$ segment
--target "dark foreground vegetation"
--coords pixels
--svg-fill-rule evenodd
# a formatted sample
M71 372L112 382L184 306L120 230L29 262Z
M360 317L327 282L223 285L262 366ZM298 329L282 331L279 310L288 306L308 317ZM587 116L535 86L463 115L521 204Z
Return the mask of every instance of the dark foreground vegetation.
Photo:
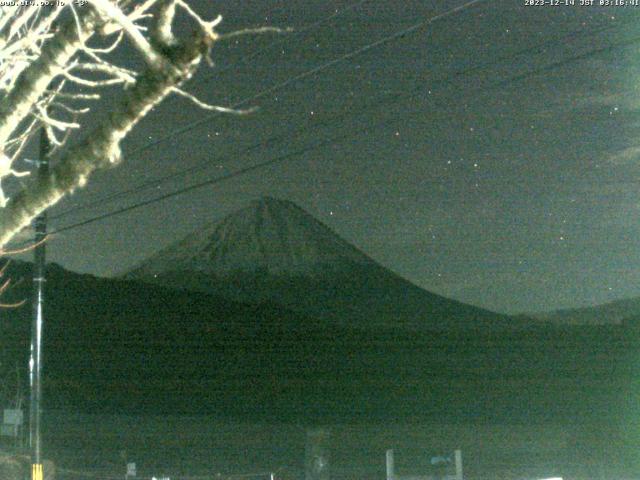
M368 330L340 327L288 311L274 304L244 305L208 295L166 289L133 282L103 280L88 276L71 275L54 266L50 270L45 338L45 408L51 410L99 414L122 413L133 415L204 414L222 421L301 425L334 424L389 425L427 423L477 426L479 432L488 425L521 427L547 425L584 426L582 438L575 438L575 451L587 458L618 463L626 472L638 467L635 446L638 442L640 333L632 319L623 325L592 327L553 327L545 325L523 329L414 331L393 328ZM29 330L29 307L2 313L2 365L26 365ZM15 289L14 296L25 295L27 290Z

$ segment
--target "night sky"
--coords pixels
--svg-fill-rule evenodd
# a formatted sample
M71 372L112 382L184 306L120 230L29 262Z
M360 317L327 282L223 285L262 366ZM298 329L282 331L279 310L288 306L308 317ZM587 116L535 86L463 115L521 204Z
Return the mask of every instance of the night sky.
M248 102L260 110L249 116L212 116L181 99L171 99L150 114L125 142L123 164L93 177L88 186L51 210L53 230L262 161L297 152L302 152L257 171L56 235L48 245L49 259L75 271L109 276L123 271L165 245L265 194L292 200L382 264L425 289L472 304L508 313L593 305L640 294L640 79L640 7L560 6L525 6L525 0L484 1ZM216 68L203 67L188 89L208 102L230 105L465 2L457 0L389 1L304 0L216 2L193 0L198 12L224 15L223 31L268 24L297 30L284 36L245 37L215 46ZM108 203L102 198L151 180L203 165L197 170ZM139 150L181 128L184 133ZM62 212L99 202L56 219ZM208 117L210 121L189 128L189 123Z

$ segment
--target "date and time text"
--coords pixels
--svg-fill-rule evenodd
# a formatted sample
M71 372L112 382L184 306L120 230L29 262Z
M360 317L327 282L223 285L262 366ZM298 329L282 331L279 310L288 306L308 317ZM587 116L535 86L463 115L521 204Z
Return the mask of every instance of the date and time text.
M640 0L524 0L524 5L527 6L589 6L612 7L640 7Z

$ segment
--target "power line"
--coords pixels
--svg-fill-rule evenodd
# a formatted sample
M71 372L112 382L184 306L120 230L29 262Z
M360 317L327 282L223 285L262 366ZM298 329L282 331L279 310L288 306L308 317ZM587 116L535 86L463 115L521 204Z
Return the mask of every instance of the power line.
M288 153L257 164L252 165L221 176L184 187L176 191L165 194L125 207L79 222L53 230L50 235L53 235L92 223L136 209L201 188L205 186L216 184L283 161L288 159L346 139L352 137L354 132L350 132L339 136L326 139L309 146ZM367 131L370 127L366 127L357 131L356 133Z
M236 109L292 84L300 80L310 77L335 65L355 57L372 49L403 37L420 29L434 22L455 14L486 0L471 0L459 6L425 20L416 23L404 29L363 46L353 51L343 55L288 79L264 90L252 96L235 103L230 108ZM161 137L134 150L129 154L134 155L153 147L168 140L172 139L196 128L218 117L221 113L214 113L203 118L187 124L181 128ZM549 44L548 40L545 44Z
M298 81L312 76L333 66L362 54L374 48L400 38L434 22L458 13L485 0L471 0L461 5L416 23L393 34L384 37L306 71L268 88L252 96L235 103L230 108L238 108ZM220 114L214 113L196 121L186 124L181 128L133 150L129 155L136 155L157 145L191 131L195 128L216 118ZM52 219L60 218L83 207L75 207L50 218Z
M216 78L222 73L236 67L240 64L245 64L249 61L255 58L266 51L289 40L290 38L288 34L286 38L282 38L274 41L263 47L253 51L249 54L242 57L239 61L216 70L214 74L209 75L203 80L206 82ZM301 35L311 31L350 11L372 0L360 0L341 9L338 9L330 15L297 30L293 30L292 35Z
M278 134L267 139L253 144L233 154L234 158L245 156L251 152L262 148L267 147L284 139L290 139L293 137L298 137L306 131L311 130L311 127L316 128L330 125L337 120L363 112L373 106L375 107L384 105L394 100L402 98L402 94L389 95L385 98L379 98L374 102L370 102L359 108L353 109L317 122L309 122L296 130L290 131L285 130ZM59 219L73 213L98 205L103 205L119 198L140 192L158 184L177 178L177 177L211 168L209 160L189 168L147 181L134 187L111 194L89 203L68 209L55 216L49 217L52 219ZM223 161L229 158L231 154L216 158L217 161Z
M293 32L294 36L309 32L322 25L372 0L360 0L342 9L337 10L332 14L313 23ZM268 45L255 51L248 55L240 59L240 61L224 67L216 71L216 73L207 77L205 81L215 78L220 74L243 63L245 63L267 50L286 41L285 39L273 41ZM131 156L148 149L173 137L173 135L162 137L131 152ZM59 219L73 212L92 206L95 203L88 206L81 206L72 208L50 217L50 219ZM233 108L249 102L257 98L254 96L236 103ZM145 183L142 189L146 188L147 184L167 181L168 177L163 177L159 180L155 180ZM217 117L217 114L213 114L208 117L209 121ZM188 124L182 132L183 133L187 132L189 128ZM103 198L95 202L96 204L103 203ZM189 171L184 171L177 174L184 174L189 173ZM108 195L107 201L112 199L112 195ZM116 196L120 196L119 192Z
M103 205L117 199L133 194L137 194L149 188L187 174L205 170L211 168L211 158L194 166L146 181L136 186L111 194L102 197L86 204L70 208L50 218L59 219L79 211L98 205ZM488 67L495 66L506 60L525 54L537 53L550 45L556 45L562 41L580 34L591 35L612 29L614 26L609 25L590 30L576 30L555 38L550 39L531 47L524 48L506 55L499 56L493 61L476 64L434 81L439 84L451 84L451 77L458 77L470 74ZM293 131L286 130L276 135L255 143L233 154L235 157L244 156L255 150L269 146L283 139L290 140L311 129L334 124L336 120L342 119L347 116L352 116L366 110L369 105L374 107L388 103L389 96L381 95L363 108L356 109L337 115L332 116L320 122L310 121L305 125ZM580 58L611 50L614 46L610 46L588 52ZM393 100L406 98L411 99L417 95L400 94L389 98ZM543 68L558 68L566 59ZM230 155L226 154L213 160L220 161L227 160ZM507 84L517 80L517 76L506 80ZM522 78L528 78L532 73L527 71ZM579 58L575 57L568 61L574 61ZM434 88L434 82L429 85ZM493 87L502 86L498 84Z
M255 95L244 99L234 104L231 108L236 108L285 87L299 80L309 77L334 65L354 57L381 45L402 37L438 20L459 12L485 0L473 0L471 1L425 20L416 23L404 29L380 39L288 79L264 90ZM51 219L58 219L80 210L114 199L135 191L139 191L157 183L166 181L178 175L182 175L200 170L198 166L183 171L146 182L141 186L104 197L91 203L70 208L57 215L51 217ZM187 124L181 128L133 150L129 155L133 156L168 140L179 136L218 117L217 113ZM251 146L241 153L266 145L262 142ZM274 139L268 139L267 144Z
M308 32L317 28L323 24L328 22L348 12L357 8L370 0L360 0L342 9L338 9L332 14L308 25L298 30L293 30L293 35L299 35ZM256 50L244 57L242 57L240 61L217 70L215 74L208 75L205 80L206 81L216 78L219 74L237 66L240 63L246 63L250 60L255 58L262 53L271 48L277 45L279 45L289 40L288 37L274 41L262 48Z
M75 223L68 225L52 231L52 235L77 228L140 208L208 186L238 177L302 154L310 152L329 145L338 143L386 123L386 119L384 122L379 122L373 126L369 125L363 128L330 138L326 138L316 143L250 166L242 168L230 173L221 176L196 183L171 192L124 207ZM613 46L597 49L532 70L524 74L517 75L507 80L495 83L486 88L479 88L475 91L482 93L487 90L503 86L508 83L517 82L550 70L564 66L573 61L578 61L608 50ZM409 95L396 95L389 98L394 100L400 97L411 98L423 92L419 91ZM631 41L622 42L625 45L640 41L640 37L636 37ZM378 103L372 106L382 106Z
M609 52L621 47L626 47L640 41L640 36L638 37L634 37L625 41L588 51L572 58L560 60L544 67L539 68L535 72L536 76L538 74L557 69L573 62L586 59L604 53ZM528 72L508 80L508 82L501 82L495 86L498 87L505 85L514 81L517 81L528 78L531 76Z
M397 32L365 45L359 48L292 77L268 88L252 96L235 103L230 108L236 109L292 84L300 80L310 77L331 67L362 54L372 49L398 39L434 22L458 13L466 9L486 0L471 0L463 4L419 22ZM185 126L141 147L133 150L130 154L134 155L187 132L218 117L219 113L214 113L203 118L185 125Z

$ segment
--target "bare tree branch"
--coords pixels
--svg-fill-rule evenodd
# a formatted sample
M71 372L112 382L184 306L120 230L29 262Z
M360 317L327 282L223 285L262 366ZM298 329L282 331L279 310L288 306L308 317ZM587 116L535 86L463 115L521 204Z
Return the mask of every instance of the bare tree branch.
M166 57L166 61L171 63L172 68L159 70L154 66L148 66L126 93L126 96L120 107L115 109L105 121L81 143L65 152L49 175L43 178L34 179L28 186L9 201L4 209L0 209L0 247L5 245L13 236L29 224L33 218L49 206L55 203L63 196L86 184L88 178L95 170L120 161L120 142L146 114L175 88L191 77L201 60L210 47L211 39L207 31L203 34L174 50L171 57Z
M185 0L148 0L138 3L125 0L88 0L89 6L77 9L67 1L67 7L56 8L45 15L42 8L0 6L0 180L29 174L14 169L12 164L36 132L43 128L54 148L49 156L55 155L54 167L45 175L29 179L19 192L7 200L0 184L0 250L41 212L86 183L93 171L118 163L121 158L121 143L135 125L171 92L183 96L203 109L236 114L247 114L254 110L238 110L207 104L182 88L204 59L208 60L213 43L219 39L251 33L282 31L271 27L235 32L221 36L214 30L223 18L205 20L198 15ZM65 144L74 131L82 132L82 115L90 111L87 102L100 99L102 88L117 85L122 87L122 101L106 115L102 122L71 148ZM107 57L125 38L145 60L142 72L116 65ZM172 31L178 9L184 12L197 31L183 40ZM60 15L64 8L68 8L68 14Z
M40 99L56 76L63 72L65 66L77 52L82 45L92 34L97 24L98 18L90 12L82 17L81 29L79 32L74 22L68 22L50 41L46 42L38 59L23 70L10 93L0 100L0 146L4 145L23 119L27 117L35 103Z
M121 26L126 35L129 37L133 44L143 56L149 65L160 69L164 64L164 58L159 53L155 51L145 37L131 19L117 6L109 0L89 0L99 11Z

